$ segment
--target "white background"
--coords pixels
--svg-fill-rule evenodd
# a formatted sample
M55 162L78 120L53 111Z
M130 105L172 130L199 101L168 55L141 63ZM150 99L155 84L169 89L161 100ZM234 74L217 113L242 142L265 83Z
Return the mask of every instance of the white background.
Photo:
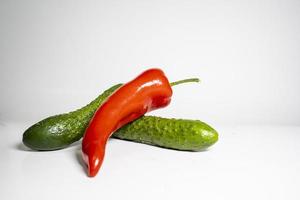
M1 23L0 39L1 43L1 71L0 76L1 97L0 112L1 120L18 120L27 119L38 120L42 117L77 108L87 103L105 89L116 83L128 81L146 68L159 67L163 69L171 81L194 76L201 78L203 84L178 87L175 91L174 103L163 114L168 115L169 111L175 111L180 117L199 118L213 123L248 124L257 123L300 124L300 55L300 1L294 1L211 1L196 1L1 1L0 19Z
M115 197L157 198L162 197L169 198L202 197L218 199L251 199L259 197L267 199L300 199L295 187L299 184L300 86L300 2L296 0L212 1L154 1L137 0L117 1L40 1L0 0L0 105L1 163L0 198L5 199L26 197L32 199L45 195L45 198L59 197L57 190L63 197L80 191L82 196ZM217 129L221 139L211 150L194 154L167 150L126 142L113 140L101 175L91 180L86 177L77 155L80 150L79 144L63 151L49 152L30 152L20 143L23 131L32 124L50 115L67 112L85 105L104 90L117 83L128 81L144 70L151 67L161 67L171 81L192 77L200 77L202 84L191 84L174 87L174 95L170 107L151 114L169 117L200 119L210 124ZM21 188L20 192L13 193L15 187Z

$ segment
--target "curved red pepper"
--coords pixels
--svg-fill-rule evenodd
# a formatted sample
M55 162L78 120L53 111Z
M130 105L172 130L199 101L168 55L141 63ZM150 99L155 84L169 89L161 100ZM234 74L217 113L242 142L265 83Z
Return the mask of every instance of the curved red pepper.
M106 143L107 141L114 131L126 124L140 117L149 111L167 106L171 100L172 92L171 85L161 69L149 69L141 74L133 80L125 84L116 91L98 108L85 133L82 144L83 159L88 167L88 175L92 177L96 175L103 161Z

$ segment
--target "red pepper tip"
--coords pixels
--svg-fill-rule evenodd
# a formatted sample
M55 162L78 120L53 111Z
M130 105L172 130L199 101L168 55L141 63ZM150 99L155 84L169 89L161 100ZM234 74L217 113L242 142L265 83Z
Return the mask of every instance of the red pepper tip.
M102 164L104 156L104 151L96 151L95 153L90 155L90 156L84 153L82 154L84 162L86 163L87 167L87 174L89 177L93 177L96 176Z

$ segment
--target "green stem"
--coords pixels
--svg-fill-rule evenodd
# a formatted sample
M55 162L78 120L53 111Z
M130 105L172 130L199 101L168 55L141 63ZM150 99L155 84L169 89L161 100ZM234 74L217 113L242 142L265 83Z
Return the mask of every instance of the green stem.
M170 83L171 86L179 85L179 84L191 82L199 82L201 81L197 78L191 78L189 79L185 79L173 82Z

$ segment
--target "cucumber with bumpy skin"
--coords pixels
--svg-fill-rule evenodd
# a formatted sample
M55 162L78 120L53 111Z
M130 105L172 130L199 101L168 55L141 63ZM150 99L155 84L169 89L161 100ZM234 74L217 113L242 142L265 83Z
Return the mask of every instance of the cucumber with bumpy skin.
M142 143L173 149L179 150L198 151L205 149L217 142L218 138L218 133L211 127L207 124L198 120L175 119L171 119L151 116L144 116L126 125L114 133L112 137Z
M37 123L30 127L24 132L23 137L23 143L28 147L35 150L55 150L64 148L77 141L83 136L85 130L93 116L98 107L104 102L106 98L110 96L115 90L119 88L122 84L118 84L110 88L105 91L89 104L75 111L63 114L52 116L45 119Z
M170 119L149 116L144 116L130 123L116 131L112 136L116 138L154 145L172 149L196 151L209 147L217 141L218 135L215 130L203 122L196 120ZM64 148L77 141L83 136L85 130L97 109L105 100L109 96L123 84L118 84L105 91L93 101L89 104L82 108L72 112L49 117L33 125L26 130L23 135L23 143L30 148L36 150L55 150Z

